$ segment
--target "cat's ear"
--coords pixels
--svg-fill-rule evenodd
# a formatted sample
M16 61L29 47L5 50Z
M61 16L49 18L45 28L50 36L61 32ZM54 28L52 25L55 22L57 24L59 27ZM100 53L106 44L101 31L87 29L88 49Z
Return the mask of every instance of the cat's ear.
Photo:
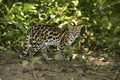
M77 27L80 31L83 27L83 25L81 25Z
M69 24L68 25L68 29L71 29L69 30L73 29L73 26Z

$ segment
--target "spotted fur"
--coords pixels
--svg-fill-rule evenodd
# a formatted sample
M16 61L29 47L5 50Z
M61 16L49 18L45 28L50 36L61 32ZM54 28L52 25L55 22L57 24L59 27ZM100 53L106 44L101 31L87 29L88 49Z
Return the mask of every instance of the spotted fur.
M53 45L57 46L61 59L64 59L63 52L64 47L67 45L71 45L78 36L79 36L81 28L83 27L79 26L73 26L69 25L68 28L69 29L64 30L66 29L61 29L54 26L48 25L39 25L37 26L31 27L27 32L27 34L25 40L24 46L24 50L22 55L19 56L22 56L20 57L25 56L31 53L33 55L39 50L44 50L47 48L45 47L49 45Z

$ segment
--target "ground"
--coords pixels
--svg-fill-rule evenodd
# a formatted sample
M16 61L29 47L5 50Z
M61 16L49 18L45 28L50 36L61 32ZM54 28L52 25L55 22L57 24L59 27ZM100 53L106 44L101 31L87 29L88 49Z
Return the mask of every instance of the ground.
M99 59L95 59L91 57L90 56L90 60L79 60L81 59L73 60L65 62L57 60L45 62L37 61L39 62L34 63L34 74L35 74L37 78L36 80L120 80L120 60L118 57L116 60L112 59L107 61L103 61ZM11 52L8 52L0 51L0 80L34 80L33 77L33 73L32 75L30 68L31 70L31 65L28 64L31 64L26 61L27 60L22 60L17 57L19 55L15 53L8 54ZM36 60L40 59L38 58L34 59Z

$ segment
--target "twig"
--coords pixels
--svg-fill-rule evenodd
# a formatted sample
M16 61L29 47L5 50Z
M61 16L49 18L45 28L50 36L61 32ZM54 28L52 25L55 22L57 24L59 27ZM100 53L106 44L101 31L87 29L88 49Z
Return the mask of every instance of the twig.
M30 63L31 69L30 71L32 75L33 79L33 80L37 80L34 69L34 63L32 61L33 55L31 54L29 54L30 59Z

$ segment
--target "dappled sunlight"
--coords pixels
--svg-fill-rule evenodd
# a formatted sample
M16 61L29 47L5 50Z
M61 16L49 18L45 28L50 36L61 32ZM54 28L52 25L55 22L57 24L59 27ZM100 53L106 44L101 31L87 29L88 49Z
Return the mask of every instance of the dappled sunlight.
M0 80L119 80L120 78L120 0L0 0ZM29 35L26 39L26 43L24 43L26 34ZM20 55L24 52L26 55L22 56ZM41 28L40 25L44 25ZM65 47L65 49L62 48ZM34 30L33 28L34 25Z

